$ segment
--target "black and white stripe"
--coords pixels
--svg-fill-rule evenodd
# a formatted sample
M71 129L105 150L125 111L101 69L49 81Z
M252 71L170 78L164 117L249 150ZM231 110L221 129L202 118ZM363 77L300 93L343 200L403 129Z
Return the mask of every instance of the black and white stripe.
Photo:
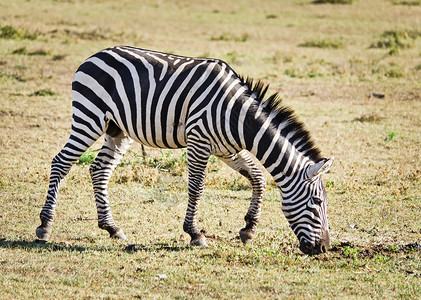
M281 191L285 215L300 241L302 250L307 253L325 251L328 228L326 213L326 195L319 175L329 169L332 161L322 158L318 149L314 147L308 133L289 108L284 107L276 94L264 100L268 87L261 83L239 77L225 62L215 59L185 57L130 47L114 47L102 51L87 59L79 68L75 74L72 87L73 109L72 130L68 142L53 160L48 195L40 216L42 224L37 230L37 237L48 240L51 229L60 182L80 156L101 136L105 133L105 142L96 159L90 167L98 213L98 226L108 230L112 237L126 238L123 232L115 225L110 210L107 194L107 185L113 170L120 161L133 140L148 146L162 148L188 148L189 200L183 229L191 235L193 245L206 245L206 239L197 227L196 216L198 202L203 191L206 165L211 154L218 157L250 180L253 190L251 203L245 218L247 226L240 231L241 240L246 243L254 237L261 210L265 182L263 174L250 157L249 152L255 156L271 174Z

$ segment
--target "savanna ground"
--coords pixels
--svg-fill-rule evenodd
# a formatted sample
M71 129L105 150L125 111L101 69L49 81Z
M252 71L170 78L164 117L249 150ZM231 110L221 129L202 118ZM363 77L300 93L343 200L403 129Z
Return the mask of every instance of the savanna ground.
M421 81L421 1L335 1L349 4L316 4L309 0L283 1L154 1L4 0L0 5L0 299L47 298L308 298L413 298L421 297ZM39 213L45 200L51 161L67 140L71 123L71 82L74 71L85 58L104 48L121 44L130 45L185 55L223 58L238 72L270 83L272 92L278 91L305 123L325 156L336 156L334 166L324 178L329 200L328 207L332 244L329 253L313 257L300 254L297 241L282 214L280 196L269 176L259 233L251 246L243 246L237 237L252 193L247 182L216 159L210 160L204 196L199 209L200 226L205 229L210 247L206 249L188 248L189 237L181 231L187 200L185 155L183 151L163 151L146 148L147 156L143 156L139 145L133 146L110 182L109 192L115 220L126 231L129 243L110 240L107 233L97 228L96 211L86 162L75 165L61 187L51 242L42 243L35 240L35 229L39 224ZM92 149L93 154L101 146L99 142Z

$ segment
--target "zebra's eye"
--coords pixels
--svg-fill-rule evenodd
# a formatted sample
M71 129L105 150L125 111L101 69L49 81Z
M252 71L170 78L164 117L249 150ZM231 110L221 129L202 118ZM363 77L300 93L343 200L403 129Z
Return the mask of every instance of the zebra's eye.
M322 199L315 197L312 198L314 203L318 205L321 205L322 203Z

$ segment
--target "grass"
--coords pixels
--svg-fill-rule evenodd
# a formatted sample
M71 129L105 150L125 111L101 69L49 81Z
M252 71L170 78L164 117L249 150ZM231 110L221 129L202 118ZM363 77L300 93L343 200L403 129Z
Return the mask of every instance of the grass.
M421 6L421 1L417 0L410 1L394 0L391 2L395 5L412 6Z
M31 96L42 96L40 97L48 96L52 96L56 95L56 93L50 89L48 88L44 89L42 89L38 90L31 94Z
M34 40L38 37L36 33L31 33L24 29L20 28L16 28L10 25L3 25L5 26L0 26L0 39L13 39L20 40L25 39Z
M93 151L92 148L90 148L86 151L85 151L79 159L77 163L77 164L82 165L89 165L95 160L97 153L97 151Z
M383 48L390 49L389 55L398 54L401 49L406 49L415 47L415 40L421 36L421 31L415 30L387 30L382 33L380 39L369 47L374 48Z
M341 41L336 41L328 39L316 39L318 40L313 40L309 41L299 44L300 47L314 48L329 49L340 49L345 47Z
M249 34L245 33L240 36L233 36L232 34L225 32L220 35L216 36L213 36L209 39L212 41L229 41L242 42L246 42L249 37Z
M316 0L311 3L318 4L352 4L355 2L352 0Z
M391 142L396 138L397 134L398 133L392 130L388 130L387 133L385 140L387 142Z
M364 114L359 117L354 119L354 121L363 122L372 122L376 123L381 121L382 119L383 118L376 114Z
M138 298L215 299L248 298L312 298L415 299L421 297L421 253L419 248L421 229L421 179L420 136L421 86L418 6L410 7L402 1L354 1L352 5L313 5L312 1L215 1L207 3L187 1L122 1L33 1L17 0L1 3L0 84L0 298L32 299L37 298L104 298L115 299ZM71 79L82 61L97 51L116 44L125 44L186 55L215 57L227 60L238 73L262 79L271 84L271 92L279 91L286 104L292 107L308 127L325 156L335 156L335 163L324 179L328 200L328 213L332 243L329 253L314 257L305 256L298 249L298 242L283 216L279 193L266 172L268 184L257 237L250 246L242 246L237 236L250 201L251 189L247 181L213 156L209 162L204 195L199 207L198 226L206 231L210 247L206 249L189 248L189 236L181 230L187 204L186 152L147 148L144 156L140 145L133 145L113 174L108 188L114 217L129 238L128 242L110 240L107 233L97 228L97 218L88 166L103 140L92 147L85 162L75 165L61 186L51 241L47 243L36 242L34 233L46 195L51 161L67 140L71 125ZM318 41L322 47L299 47L305 41ZM395 55L386 55L393 45L403 44ZM341 48L327 47L326 41L342 42ZM391 29L389 20L400 26Z

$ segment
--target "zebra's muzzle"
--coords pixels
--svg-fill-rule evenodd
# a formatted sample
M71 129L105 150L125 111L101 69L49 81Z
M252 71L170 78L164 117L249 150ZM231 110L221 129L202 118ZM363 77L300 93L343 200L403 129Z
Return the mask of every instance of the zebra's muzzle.
M316 255L322 253L327 253L330 242L330 238L328 229L325 229L320 240L314 244L304 239L300 244L299 250L300 249L304 254L311 255Z

